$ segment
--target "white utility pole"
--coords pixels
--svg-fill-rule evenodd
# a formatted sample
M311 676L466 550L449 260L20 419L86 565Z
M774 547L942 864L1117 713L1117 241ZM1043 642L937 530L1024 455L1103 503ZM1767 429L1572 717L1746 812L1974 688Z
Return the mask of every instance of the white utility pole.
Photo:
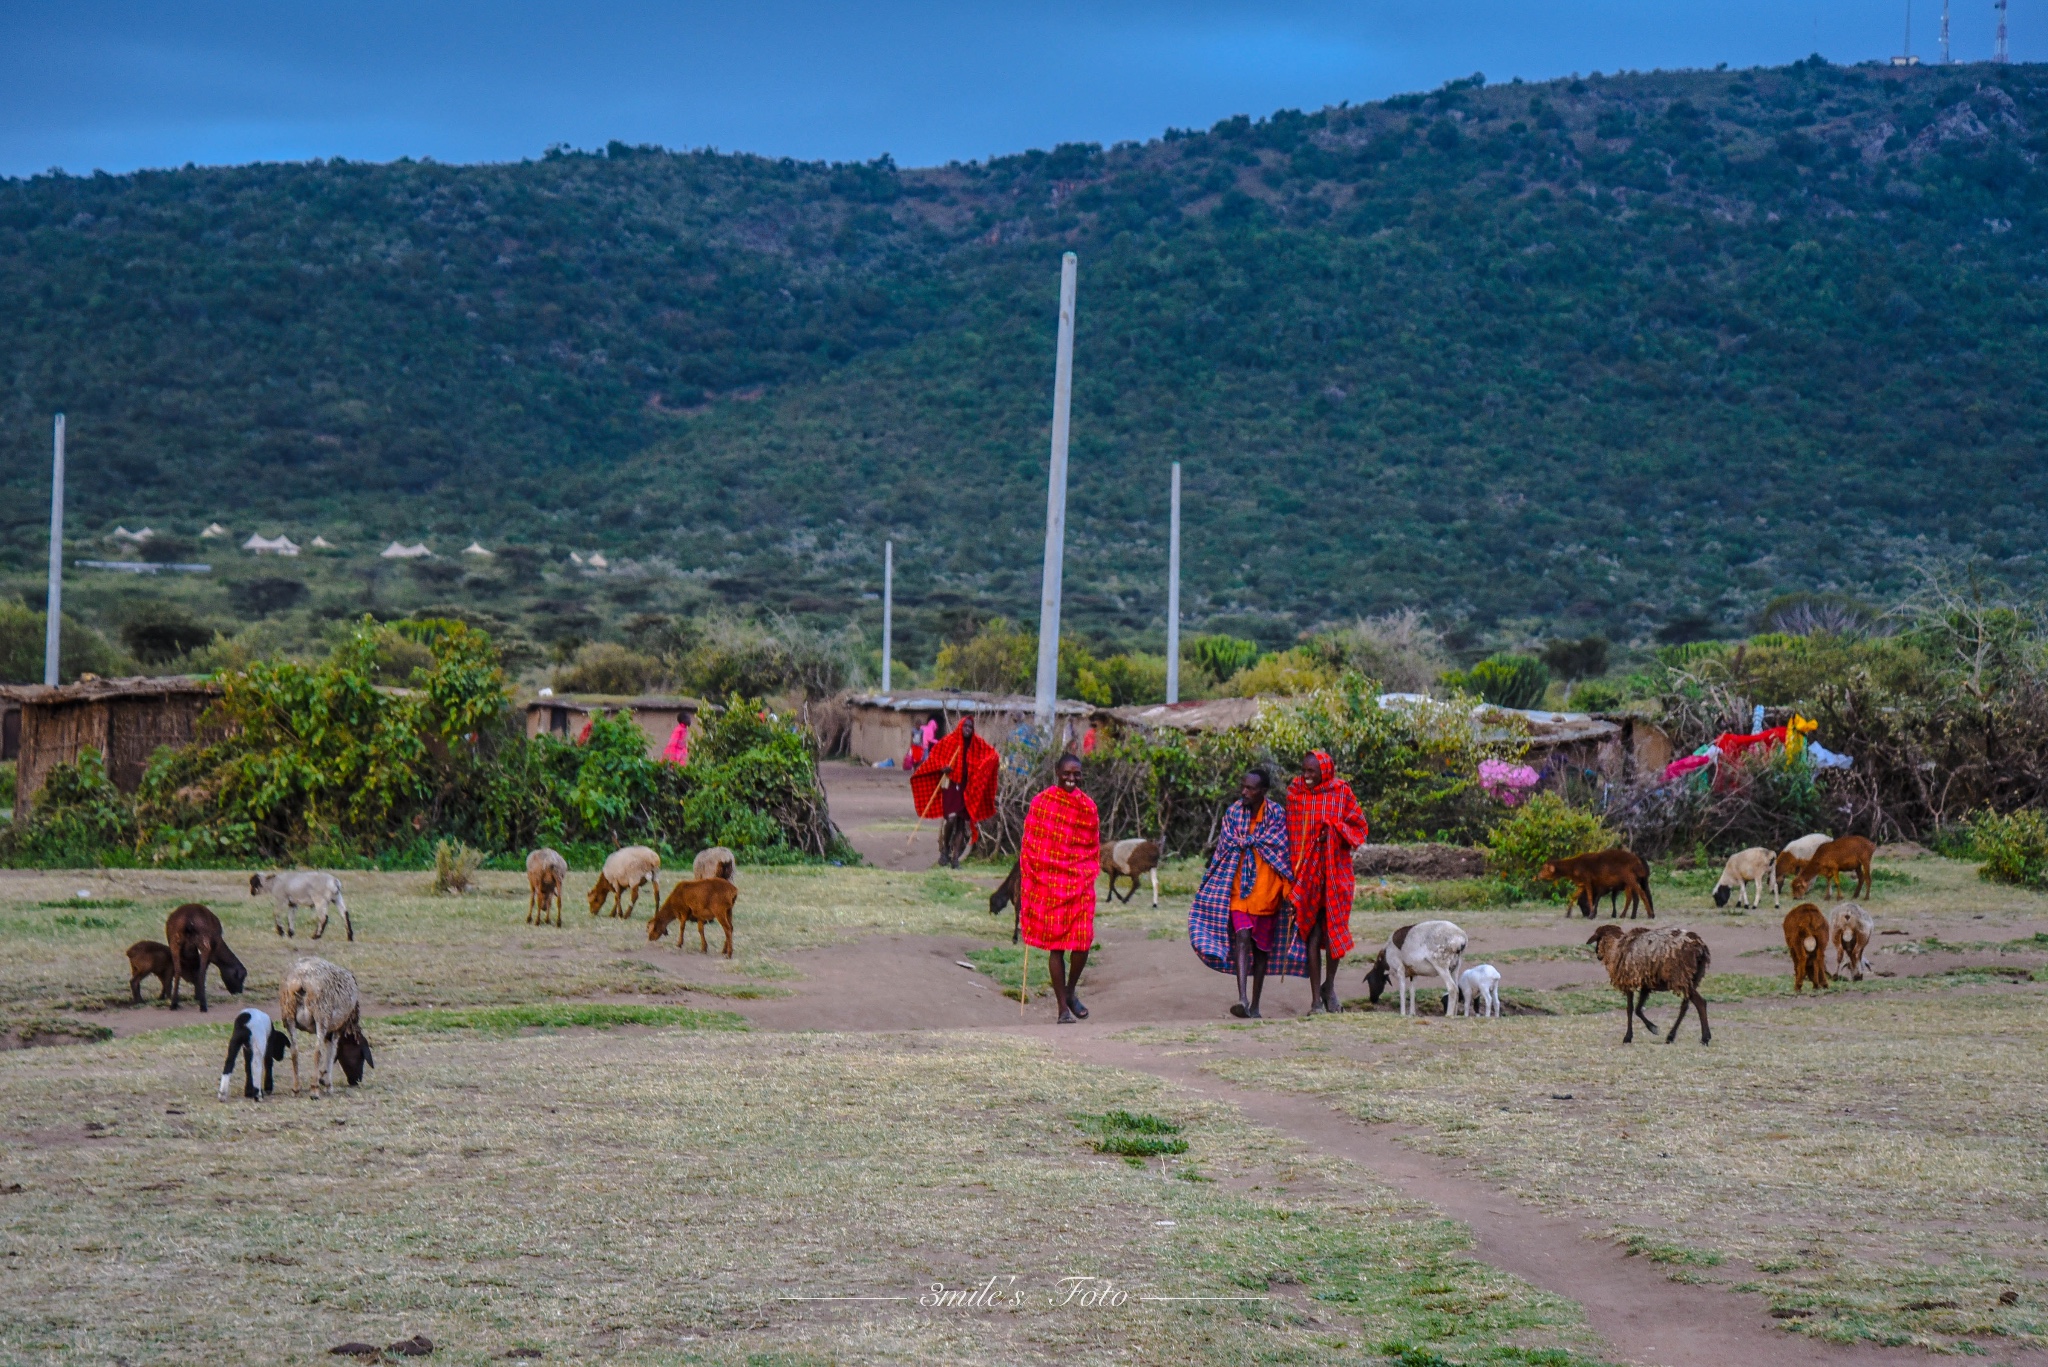
M893 541L885 541L885 576L883 598L881 690L884 695L891 693L891 669L893 614Z
M1036 719L1039 733L1051 741L1057 689L1072 363L1078 257L1069 251L1062 258L1054 404L1051 440L1048 503L1036 685Z
M45 686L56 686L60 681L60 665L65 459L65 416L60 412L54 419L54 446L47 598L46 649L44 680Z
M1171 468L1170 516L1166 645L1166 702L1171 705L1179 701L1180 650L1179 645L1180 609L1181 507L1181 464L1175 461Z

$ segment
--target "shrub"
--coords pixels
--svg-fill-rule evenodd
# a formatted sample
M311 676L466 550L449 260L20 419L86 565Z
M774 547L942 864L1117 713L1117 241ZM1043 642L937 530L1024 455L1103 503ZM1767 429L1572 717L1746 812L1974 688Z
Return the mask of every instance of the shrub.
M1623 686L1617 682L1605 679L1590 679L1575 684L1568 695L1567 706L1571 710L1585 712L1609 712L1619 710L1626 703L1626 694Z
M1036 681L1037 637L1006 618L997 617L983 624L970 640L941 646L934 668L934 680L938 687L993 693L1021 693L1031 691Z
M1262 652L1256 642L1212 632L1182 641L1182 659L1185 664L1191 664L1203 671L1214 683L1221 684L1257 661Z
M1578 640L1554 639L1545 644L1542 660L1555 676L1568 680L1580 680L1596 678L1607 671L1611 643L1604 637L1593 635Z
M208 645L213 639L213 630L202 623L181 605L160 599L150 599L137 606L119 628L119 637L129 652L145 665L163 664Z
M632 695L644 693L667 673L661 660L615 643L599 642L582 645L570 665L555 672L553 685L560 691L608 695Z
M1139 705L1165 702L1167 659L1162 655L1126 653L1104 658L1096 663L1092 672L1107 694L1104 705L1113 706Z
M483 862L483 855L462 842L443 839L436 842L434 853L435 875L433 890L438 894L461 894L469 889L472 878Z
M1229 696L1243 697L1307 695L1336 683L1336 677L1310 649L1297 648L1266 656L1229 679L1223 690Z
M1968 824L1969 842L1972 853L1982 861L1978 876L1986 881L2037 886L2048 884L2048 815L2037 809L2024 809L2003 815L1987 810L1975 815Z
M1537 872L1545 861L1611 848L1617 841L1598 815L1571 806L1555 793L1536 794L1495 826L1486 838L1495 872L1505 881L1533 888ZM1570 889L1559 883L1548 891L1560 900Z
M1472 694L1495 706L1520 709L1536 708L1542 702L1550 681L1550 669L1540 660L1522 655L1498 654L1476 664L1468 671L1448 673L1444 677L1444 683L1453 689Z
M1350 672L1375 680L1385 691L1425 693L1451 665L1440 633L1428 625L1425 615L1411 608L1397 612L1358 620L1351 625L1318 635L1305 646L1334 675Z
M33 611L15 600L0 600L0 683L41 683L44 677L46 613ZM128 673L128 661L96 631L66 614L61 619L60 654L60 679L65 682L75 681L81 673L90 672L108 677Z
M109 780L100 751L86 747L74 761L52 767L25 820L18 815L0 834L0 857L9 865L49 867L86 867L131 862L138 832L134 803Z
M724 615L699 619L635 624L642 647L659 642L664 658L683 687L703 697L765 697L798 691L813 701L859 683L865 676L865 644L859 628L851 623L836 632L819 631L790 618L772 617L764 624Z

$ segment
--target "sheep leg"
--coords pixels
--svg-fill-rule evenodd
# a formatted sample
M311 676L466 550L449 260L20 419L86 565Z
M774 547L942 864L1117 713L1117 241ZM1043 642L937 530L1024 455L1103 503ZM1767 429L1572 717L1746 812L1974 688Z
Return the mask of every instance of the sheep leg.
M1155 910L1159 905L1159 891L1158 872L1156 867L1150 871L1150 878L1152 894L1152 906Z
M1707 1017L1707 1004L1695 988L1688 990L1688 1000L1696 1009L1701 1029L1701 1042L1703 1046L1711 1042L1711 1033Z
M1690 994L1682 1000L1678 1016L1665 1040L1667 1044L1674 1042L1677 1033L1696 994Z
M1633 991L1624 991L1625 1007L1625 1024L1624 1043L1632 1043L1633 1037L1633 1026L1635 1022L1635 1000Z
M1461 967L1461 962L1447 967L1441 964L1435 965L1445 985L1445 999L1444 1014L1447 1019L1452 1013L1452 1000L1457 991L1454 975L1454 969Z
M1637 1017L1654 1033L1659 1029L1647 1016L1643 1009L1647 1004L1647 1000L1653 989L1646 987L1639 990L1634 1010Z

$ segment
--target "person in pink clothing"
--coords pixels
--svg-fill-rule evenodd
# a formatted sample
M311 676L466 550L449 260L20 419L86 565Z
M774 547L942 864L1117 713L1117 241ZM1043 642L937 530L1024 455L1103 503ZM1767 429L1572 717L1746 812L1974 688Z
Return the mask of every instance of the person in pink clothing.
M689 758L689 729L687 719L678 722L667 744L662 757L665 761L679 765L687 765Z

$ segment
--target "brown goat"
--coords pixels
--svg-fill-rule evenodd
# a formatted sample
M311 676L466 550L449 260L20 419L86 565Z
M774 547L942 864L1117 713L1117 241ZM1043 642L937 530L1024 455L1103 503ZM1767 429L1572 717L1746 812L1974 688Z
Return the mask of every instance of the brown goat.
M1817 992L1827 989L1828 980L1825 968L1825 950L1830 938L1828 922L1816 904L1807 902L1798 904L1788 912L1783 921L1785 939L1792 962L1796 993L1809 981Z
M528 853L526 865L530 894L527 924L548 924L548 912L552 900L554 918L552 924L561 927L562 893L566 880L567 868L565 858L551 848L543 847Z
M678 951L683 951L688 924L696 923L700 933L700 949L708 955L708 923L721 924L725 934L723 957L730 959L733 955L733 935L731 915L738 893L736 885L724 878L708 878L675 884L650 923L647 937L650 942L661 940L671 923L677 923Z
M158 942L143 940L131 945L126 952L131 968L131 993L134 1004L141 1004L140 982L153 975L158 978L162 988L159 1000L169 999L173 970L173 960L168 946Z
M166 928L167 947L175 969L171 982L170 1009L178 1009L180 980L192 982L199 1010L207 1012L206 973L209 966L218 967L224 984L231 994L240 995L246 980L246 968L225 943L219 918L206 905L193 903L179 906L167 917Z
M1811 858L1800 863L1791 890L1795 897L1803 896L1816 881L1825 879L1837 901L1842 897L1840 879L1844 872L1854 871L1857 877L1856 898L1867 897L1871 883L1871 868L1876 846L1869 839L1859 836L1849 836L1833 840L1819 847Z
M1655 919L1654 905L1649 892L1649 870L1647 864L1633 852L1623 848L1546 861L1538 871L1538 879L1545 882L1570 879L1577 887L1573 904L1590 920L1596 915L1598 899L1604 895L1616 898L1627 893L1626 911L1631 919L1635 918L1639 901L1649 918ZM1619 910L1611 902L1610 917L1619 916Z

